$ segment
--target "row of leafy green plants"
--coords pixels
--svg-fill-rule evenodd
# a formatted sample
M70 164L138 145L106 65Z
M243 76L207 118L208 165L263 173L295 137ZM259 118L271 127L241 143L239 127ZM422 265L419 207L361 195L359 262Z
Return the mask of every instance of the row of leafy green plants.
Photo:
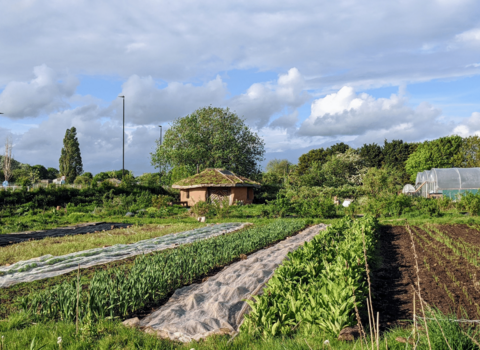
M59 319L69 321L75 320L78 311L79 319L94 319L124 317L165 297L179 287L191 283L217 268L235 261L242 254L248 254L289 236L299 231L307 225L307 220L277 220L273 223L247 229L230 234L181 246L175 249L138 257L132 267L128 268L121 267L97 272L87 284L79 284L75 279L42 291L30 294L20 300L21 309L30 313L38 320Z
M256 296L253 301L247 301L251 309L240 329L248 334L266 337L279 335L288 336L300 329L307 334L319 332L337 336L343 328L356 324L355 307L363 303L368 293L368 287L366 281L366 272L365 255L368 260L374 261L378 222L373 216L368 216L355 220L347 217L333 224L316 236L301 249L291 252L267 284L262 296Z

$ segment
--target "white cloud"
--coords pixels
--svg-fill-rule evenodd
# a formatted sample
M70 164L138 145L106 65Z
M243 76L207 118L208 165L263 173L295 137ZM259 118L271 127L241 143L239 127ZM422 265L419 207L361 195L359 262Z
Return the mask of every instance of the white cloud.
M465 119L458 126L457 125L453 131L454 133L459 135L463 137L474 135L480 136L480 113L478 112L473 112L470 117Z
M328 136L332 137L355 136L355 143L365 142L369 143L383 141L384 138L391 139L402 139L406 141L411 141L440 136L452 132L453 125L440 122L441 110L425 102L420 103L417 107L413 108L409 105L407 98L401 94L393 94L388 98L375 98L365 93L356 94L353 88L345 86L337 92L315 100L311 106L311 114L303 123L299 129L298 134L304 136Z
M297 108L304 104L311 97L305 90L305 80L297 68L290 68L287 74L282 74L275 83L255 83L249 87L246 93L233 97L226 103L239 115L245 117L250 124L260 127L267 125L274 114L279 113L285 108L293 112Z
M20 82L14 81L7 84L5 88L0 94L0 111L10 118L16 119L28 117L35 117L43 113L50 113L68 107L67 98L73 95L78 84L78 80L71 75L59 76L56 72L45 65L35 67L33 71L35 76L30 82Z
M463 42L479 42L480 40L480 28L474 28L469 30L468 30L457 35L455 36L456 40Z
M197 86L175 82L169 83L165 88L159 88L152 76L142 77L133 74L122 86L122 91L120 95L124 95L126 100L126 114L129 122L139 125L169 121L186 115L201 107L212 105L222 104L227 93L226 85L219 76L203 85Z

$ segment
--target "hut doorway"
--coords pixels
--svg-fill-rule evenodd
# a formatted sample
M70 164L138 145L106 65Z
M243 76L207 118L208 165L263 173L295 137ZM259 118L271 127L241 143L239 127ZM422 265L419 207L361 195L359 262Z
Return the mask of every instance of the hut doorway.
M209 188L208 191L208 197L211 201L222 202L226 199L227 197L230 205L231 205L230 201L231 197L231 188Z

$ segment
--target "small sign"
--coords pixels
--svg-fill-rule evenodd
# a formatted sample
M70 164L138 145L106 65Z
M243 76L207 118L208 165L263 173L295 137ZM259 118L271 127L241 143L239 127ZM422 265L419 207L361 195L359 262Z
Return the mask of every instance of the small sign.
M5 181L2 183L3 187L8 187L9 184L8 181Z

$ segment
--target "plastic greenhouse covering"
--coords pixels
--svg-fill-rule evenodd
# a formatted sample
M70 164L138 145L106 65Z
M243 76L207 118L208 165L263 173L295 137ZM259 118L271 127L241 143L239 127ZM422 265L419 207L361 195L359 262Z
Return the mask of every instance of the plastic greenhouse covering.
M463 192L467 190L476 190L480 189L480 168L431 168L433 169L417 173L415 186L422 196L426 197L430 194L435 193L444 193L444 191L452 191Z

